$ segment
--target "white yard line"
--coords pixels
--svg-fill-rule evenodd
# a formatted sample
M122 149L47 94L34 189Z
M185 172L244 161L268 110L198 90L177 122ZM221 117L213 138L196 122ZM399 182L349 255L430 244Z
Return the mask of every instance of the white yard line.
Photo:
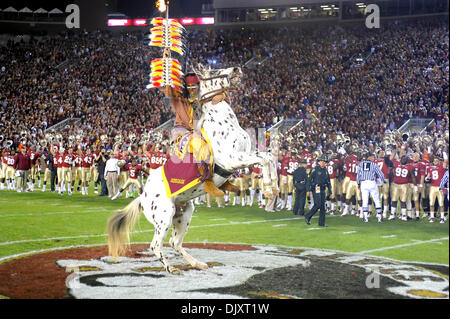
M92 211L75 211L57 212L37 213L33 213L13 214L5 214L7 215L0 214L0 218L5 217L13 217L32 216L52 215L67 214L72 214L91 213L99 213L114 212L113 210L109 210L99 209L100 210Z
M442 237L444 238L440 238L422 241L416 241L408 243L391 246L383 247L375 249L362 251L356 252L359 254L365 254L380 251L388 250L393 249L406 247L423 244L436 242L449 239L449 237Z
M97 234L93 235L86 235L74 236L56 237L50 238L34 239L24 240L5 242L0 242L0 246L4 246L31 242L48 241L56 240L71 239L85 238L106 237L108 234ZM195 226L194 224L188 228L205 228L214 227L227 226L239 224L244 224L267 223L280 221L295 220L300 218L295 218L274 219L268 220L261 220L245 222L234 222L214 224L204 225L199 225ZM135 231L131 233L133 234L151 232L155 229L150 229L149 230Z
M5 217L11 217L32 216L53 215L73 214L94 213L105 213L109 212L113 213L114 211L113 209L99 208L94 211L83 211L83 210L59 212L38 213L26 213L20 214L22 213L16 214L5 214L7 215L0 214L0 218ZM90 208L85 208L88 209Z
M381 236L381 238L394 238L397 236L395 235L388 235L384 236Z
M271 226L273 227L280 227L287 226L287 224L278 224L276 225Z
M356 231L349 231L345 232L342 232L342 234L350 234L358 232Z

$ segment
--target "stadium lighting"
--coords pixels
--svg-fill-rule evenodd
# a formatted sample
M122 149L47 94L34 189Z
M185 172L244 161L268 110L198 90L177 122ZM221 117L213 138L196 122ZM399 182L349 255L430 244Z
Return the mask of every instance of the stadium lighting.
M133 25L138 26L146 26L147 24L147 20L145 19L134 19L133 21Z
M181 24L184 25L191 25L195 24L195 19L193 18L181 18L180 21Z
M107 24L109 26L130 26L131 24L131 19L108 19Z
M202 18L197 18L196 20L196 24L202 25L213 24L215 23L215 21L214 17L200 17Z

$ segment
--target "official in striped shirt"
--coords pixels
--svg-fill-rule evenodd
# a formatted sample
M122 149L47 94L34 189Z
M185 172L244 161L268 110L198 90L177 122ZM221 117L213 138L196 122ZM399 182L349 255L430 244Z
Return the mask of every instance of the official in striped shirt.
M449 170L447 169L441 180L439 188L441 191L445 189L447 189L447 200L449 200L449 193L448 189L449 185L448 186L449 178Z
M372 198L376 209L376 211L378 222L381 222L382 215L381 214L382 210L379 196L379 192L377 183L377 179L384 183L385 181L384 175L377 164L374 161L374 155L368 152L365 156L366 160L361 161L357 169L357 184L361 191L363 212L363 221L368 223L368 216L369 206L368 208L369 194Z

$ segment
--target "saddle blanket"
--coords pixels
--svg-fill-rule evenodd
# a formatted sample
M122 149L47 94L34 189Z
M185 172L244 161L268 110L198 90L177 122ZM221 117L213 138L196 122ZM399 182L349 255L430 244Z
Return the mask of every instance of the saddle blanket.
M183 192L203 182L211 177L211 168L208 163L199 163L194 160L193 154L189 153L185 155L183 160L181 160L176 156L172 155L166 162L162 169L162 175L166 191L167 197L170 198Z
M212 152L209 141L203 128L201 134L196 136L191 133L189 133L178 140L170 157L162 168L162 174L168 199L187 190L203 182L211 177L213 164L212 159Z

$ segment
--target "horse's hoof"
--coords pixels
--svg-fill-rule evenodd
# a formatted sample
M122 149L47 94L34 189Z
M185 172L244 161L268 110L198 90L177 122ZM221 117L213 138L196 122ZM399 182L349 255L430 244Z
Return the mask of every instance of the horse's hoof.
M173 274L174 275L180 275L181 273L181 272L178 268L170 266L169 269L169 273Z
M202 262L198 262L195 267L196 269L205 270L209 268L207 264Z

